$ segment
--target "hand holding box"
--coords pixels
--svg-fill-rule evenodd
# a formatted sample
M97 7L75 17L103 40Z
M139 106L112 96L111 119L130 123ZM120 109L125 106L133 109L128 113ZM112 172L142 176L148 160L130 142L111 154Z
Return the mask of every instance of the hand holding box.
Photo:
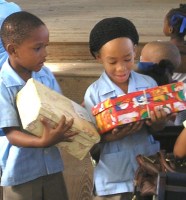
M66 116L67 120L73 118L74 122L70 130L79 133L73 137L73 142L60 142L57 146L65 150L72 155L81 160L84 158L94 144L99 142L100 137L96 129L91 121L87 112L83 107L64 96L54 91L37 81L32 78L27 81L25 86L18 92L16 101L18 110L22 124L23 128L27 131L39 137L40 137L43 131L43 126L40 120L42 116L45 117L51 125L51 127L55 127L58 123L62 115Z

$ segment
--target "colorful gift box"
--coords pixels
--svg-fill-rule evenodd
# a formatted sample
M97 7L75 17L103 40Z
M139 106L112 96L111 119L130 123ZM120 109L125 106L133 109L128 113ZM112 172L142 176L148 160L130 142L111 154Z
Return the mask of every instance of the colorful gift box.
M100 136L97 131L95 127L91 121L87 112L83 107L64 96L54 91L37 81L31 78L27 82L25 86L18 92L16 100L17 106L23 129L39 137L41 137L43 130L43 126L40 121L41 117L46 117L49 123L50 123L51 127L55 127L59 122L63 114L67 120L74 118L74 122L70 131L78 132L78 135L73 136L72 142L60 142L57 146L65 150L72 155L80 160L84 158L94 144L100 142Z
M159 107L163 107L165 111L169 114L169 113L178 112L186 109L186 105L184 93L183 91L184 85L181 81L176 83L174 83L162 86L156 87L141 91L139 91L116 97L111 98L101 102L92 108L92 113L95 117L99 133L102 134L116 127L129 123L150 118L149 112L154 109Z

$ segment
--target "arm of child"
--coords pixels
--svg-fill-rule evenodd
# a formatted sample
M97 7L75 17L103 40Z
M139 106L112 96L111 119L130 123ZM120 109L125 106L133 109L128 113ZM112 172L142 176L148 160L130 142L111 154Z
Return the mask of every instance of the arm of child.
M175 156L181 158L186 157L186 128L184 128L178 137L175 143L174 147L173 152Z
M41 120L44 126L42 137L37 137L33 135L29 134L26 134L21 131L20 128L16 127L3 128L3 130L5 133L9 141L12 145L23 147L31 147L29 148L36 147L42 148L44 147L48 147L56 144L62 141L66 141L67 140L71 137L75 135L76 133L69 131L73 123L73 119L72 119L67 122L65 116L62 116L62 117L59 123L56 128L51 128L47 122L47 120L43 118L42 120Z
M107 132L107 133L102 135L101 137L101 141L103 142L107 142L119 140L125 137L130 134L132 134L140 130L142 127L144 123L143 121L137 121L139 122L135 122L128 124L127 124L121 128L115 128L111 131Z

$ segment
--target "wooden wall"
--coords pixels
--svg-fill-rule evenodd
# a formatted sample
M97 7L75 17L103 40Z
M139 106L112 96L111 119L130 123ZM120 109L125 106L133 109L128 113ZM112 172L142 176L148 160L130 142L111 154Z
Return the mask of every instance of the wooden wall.
M71 43L63 42L50 42L50 43L47 50L48 51L47 62L48 67L50 63L56 63L56 65L52 65L55 67L53 69L51 68L54 72L56 69L59 71L63 71L63 66L64 66L66 71L67 65L68 62L70 67L70 70L73 63L75 65L82 62L84 69L86 69L85 63L91 64L96 63L95 59L92 56L89 51L89 47L87 42L69 42ZM181 54L182 60L182 62L180 66L177 70L176 72L186 73L186 54ZM137 48L137 54L134 62L138 62L140 57L141 51L146 42L140 42ZM58 69L56 67L58 66Z

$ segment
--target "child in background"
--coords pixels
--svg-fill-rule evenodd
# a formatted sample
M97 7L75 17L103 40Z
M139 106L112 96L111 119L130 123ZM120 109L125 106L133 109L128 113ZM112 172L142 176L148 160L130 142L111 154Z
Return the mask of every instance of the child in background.
M147 62L158 63L162 60L170 60L174 66L174 67L176 71L179 67L181 63L181 56L179 50L175 45L170 42L166 41L153 41L144 45L144 46L141 51L140 60L140 62Z
M181 55L183 55L182 58L182 63L186 62L185 61L186 49L186 43L185 39L186 31L186 4L180 4L180 7L178 8L171 9L166 15L164 19L164 24L163 31L165 35L166 36L170 37L170 42L174 44L178 47L179 50ZM186 73L174 73L173 78L174 79L180 81L182 81L186 83ZM185 72L184 70L185 66L183 66L183 72Z
M4 130L4 135L0 136L0 171L2 171L1 182L1 186L3 186L3 199L6 200L61 200L67 200L68 198L64 180L61 172L63 171L63 162L59 150L54 145L59 142L68 139L75 134L68 131L73 124L73 120L67 121L63 115L56 128L51 129L45 118L42 122L44 126L43 134L41 138L25 133L20 124L15 102L16 95L26 83L29 78L33 78L59 93L61 92L58 84L53 75L49 70L49 69L43 66L47 55L46 48L49 42L49 33L45 24L37 17L30 13L21 11L8 16L4 21L0 32L3 44L9 55L9 59L5 61L0 72L0 107L1 111L0 116L0 128Z
M185 158L186 156L186 128L184 128L177 138L177 139L175 143L173 152L175 157L181 158Z
M21 11L21 10L20 6L12 2L8 2L4 0L0 0L0 28L5 18L9 15L15 12ZM2 42L0 38L0 70L1 68L3 63L4 63L8 56L8 54L4 48Z
M176 45L179 49L181 54L186 54L186 43L184 39L184 38L186 34L186 4L180 4L180 7L178 8L171 9L166 15L164 20L164 24L163 31L165 35L166 36L170 37L170 42L171 42Z
M149 75L155 79L159 86L160 85L168 84L174 81L172 77L175 70L178 69L181 63L181 56L178 48L173 44L169 42L161 41L153 41L148 43L142 48L141 52L140 61L137 65L137 71L144 74Z
M138 72L152 77L157 83L158 85L159 86L167 84L174 82L172 78L173 72L175 70L174 65L170 62L172 61L166 60L161 60L159 63L143 62L138 63L138 67L139 71Z
M140 61L137 65L137 69L135 69L141 73L152 75L153 71L154 72L153 76L157 76L155 78L156 82L158 79L159 85L167 84L175 80L172 77L174 73L179 67L181 63L181 56L179 50L175 45L170 42L164 41L153 41L148 43L142 48L141 52ZM166 72L164 73L159 74L159 70Z
M160 41L153 41L148 43L143 47L143 48L141 52L140 61L137 66L137 71L140 73L145 74L150 76L160 85L168 84L177 81L181 81L174 78L174 73L179 67L181 63L181 56L179 50L175 45L170 42ZM175 115L176 117L169 121L167 125L182 125L182 124L185 119L186 115L186 111L183 111Z
M91 53L98 62L102 63L105 70L102 74L99 79L89 86L85 94L84 99L85 106L93 120L95 121L91 111L92 107L108 98L150 88L157 86L156 82L150 77L133 71L135 54L139 38L138 33L133 23L128 19L120 17L113 17L111 18L106 18L97 23L90 32L89 45ZM155 141L153 137L149 132L150 129L154 131L163 128L167 117L167 115L162 108L151 112L150 111L151 120L143 121L139 121L134 123L128 124L121 129L116 128L113 130L101 135L100 152L100 159L94 170L94 184L95 188L94 193L95 195L93 199L96 200L106 199L119 200L123 199L128 200L132 200L133 182L134 174L137 168L136 155L141 154L149 155L159 151L159 142Z

